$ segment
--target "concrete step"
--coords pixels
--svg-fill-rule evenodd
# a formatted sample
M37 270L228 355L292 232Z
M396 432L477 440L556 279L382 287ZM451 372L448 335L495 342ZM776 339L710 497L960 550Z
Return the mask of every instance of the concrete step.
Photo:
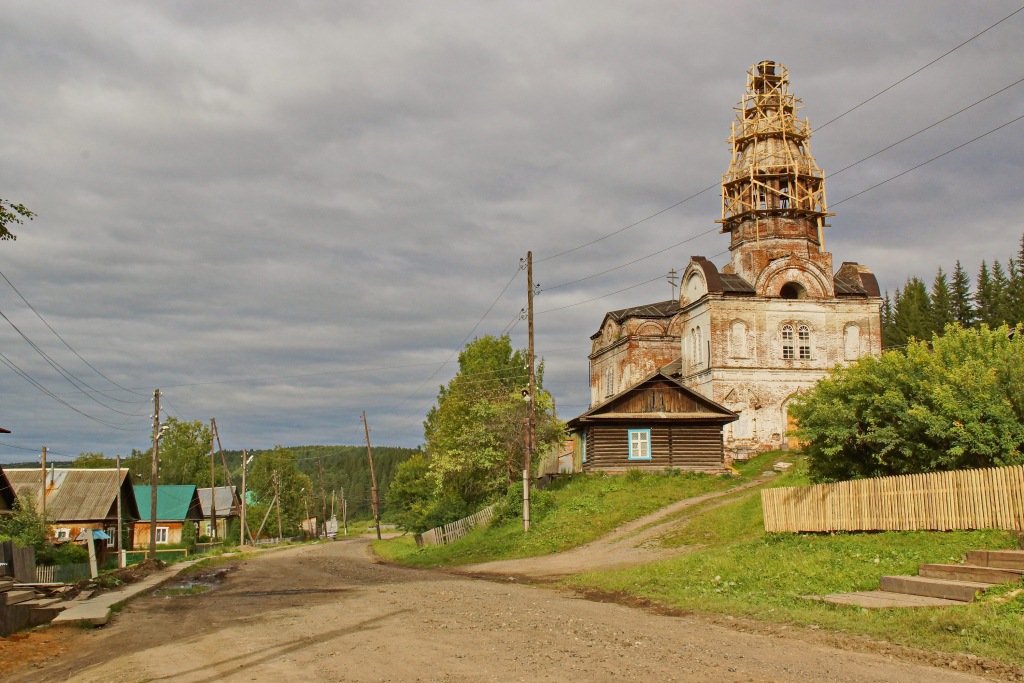
M35 591L29 590L10 590L0 593L0 605L13 605L34 599L36 595Z
M986 566L977 566L969 564L958 565L952 564L926 564L920 566L919 575L923 577L949 579L954 580L995 584L1004 583L1011 583L1020 581L1024 570L1010 569Z
M39 599L30 600L20 603L33 609L57 609L57 611L62 610L70 603L59 598L37 598Z
M1024 550L1001 550L997 551L972 551L967 554L967 562L974 565L1002 568L1024 570Z
M954 580L917 576L882 576L880 583L880 590L895 593L902 593L955 600L962 602L973 602L977 593L991 587L989 583Z

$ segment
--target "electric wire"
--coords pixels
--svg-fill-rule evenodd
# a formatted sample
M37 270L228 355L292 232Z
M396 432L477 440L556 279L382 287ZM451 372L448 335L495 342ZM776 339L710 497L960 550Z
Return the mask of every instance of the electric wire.
M0 360L12 370L44 394L75 412L91 420L107 427L121 431L134 431L118 425L114 424L85 412L65 401L44 386L19 367L4 354L0 351Z
M21 330L7 315L0 311L0 315L22 338L40 356L67 381L81 393L99 405L121 415L132 417L139 417L143 414L128 413L104 403L94 396L92 392L101 393L76 376L54 360Z
M914 171L926 165L988 136L1024 118L1023 114L1001 125L926 160L914 166L856 193L836 202L832 203L832 208L845 202L860 196Z
M947 51L878 92L815 128L818 131L839 120L913 77L966 45L1024 10L1024 5L1016 10Z
M1024 10L1024 6L1021 7L977 33L915 70L900 79L815 128L815 132L819 132L828 126L862 107L887 92L895 88L966 45ZM716 182L668 206L629 224L604 235L576 246L535 260L539 263L554 259L577 251L619 234L644 223L710 191L720 185Z
M64 345L88 367L101 377L111 384L129 393L141 395L136 392L121 385L102 372L87 360L58 333L52 326L27 299L6 275L0 270L0 275L25 304Z

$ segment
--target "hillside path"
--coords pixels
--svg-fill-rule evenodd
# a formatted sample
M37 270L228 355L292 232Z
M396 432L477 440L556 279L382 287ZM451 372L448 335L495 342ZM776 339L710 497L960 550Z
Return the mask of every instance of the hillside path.
M694 506L718 499L724 504L734 494L762 485L772 475L767 474L738 486L681 500L640 518L624 524L602 537L582 546L554 554L509 560L503 560L459 566L449 571L476 576L502 576L543 581L587 571L613 569L639 565L692 551L691 547L667 548L657 545L656 540L681 521L678 513Z

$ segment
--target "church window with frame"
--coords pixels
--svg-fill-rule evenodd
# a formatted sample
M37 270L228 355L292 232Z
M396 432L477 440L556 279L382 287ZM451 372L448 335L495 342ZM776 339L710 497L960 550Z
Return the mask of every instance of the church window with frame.
M787 324L782 327L781 336L782 334L782 358L785 360L790 360L794 359L794 331L792 325Z
M628 440L629 448L627 460L651 460L651 429L628 429Z
M808 325L800 325L797 330L798 350L798 358L801 360L807 360L811 359L810 331Z
M790 208L789 187L787 181L781 181L779 187L779 207L782 209L786 209Z

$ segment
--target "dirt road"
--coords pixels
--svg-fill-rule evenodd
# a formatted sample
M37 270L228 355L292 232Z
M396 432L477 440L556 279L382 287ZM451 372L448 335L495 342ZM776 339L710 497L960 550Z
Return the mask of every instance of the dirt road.
M509 681L979 681L975 676L894 659L881 653L847 651L827 645L831 636L808 631L749 633L693 618L656 615L640 609L586 600L549 589L376 564L368 557L366 541L358 540L295 548L245 559L211 590L198 595L151 595L134 600L106 627L92 630L66 629L32 633L22 644L43 637L54 648L43 661L29 661L15 649L0 650L0 673L5 681Z

